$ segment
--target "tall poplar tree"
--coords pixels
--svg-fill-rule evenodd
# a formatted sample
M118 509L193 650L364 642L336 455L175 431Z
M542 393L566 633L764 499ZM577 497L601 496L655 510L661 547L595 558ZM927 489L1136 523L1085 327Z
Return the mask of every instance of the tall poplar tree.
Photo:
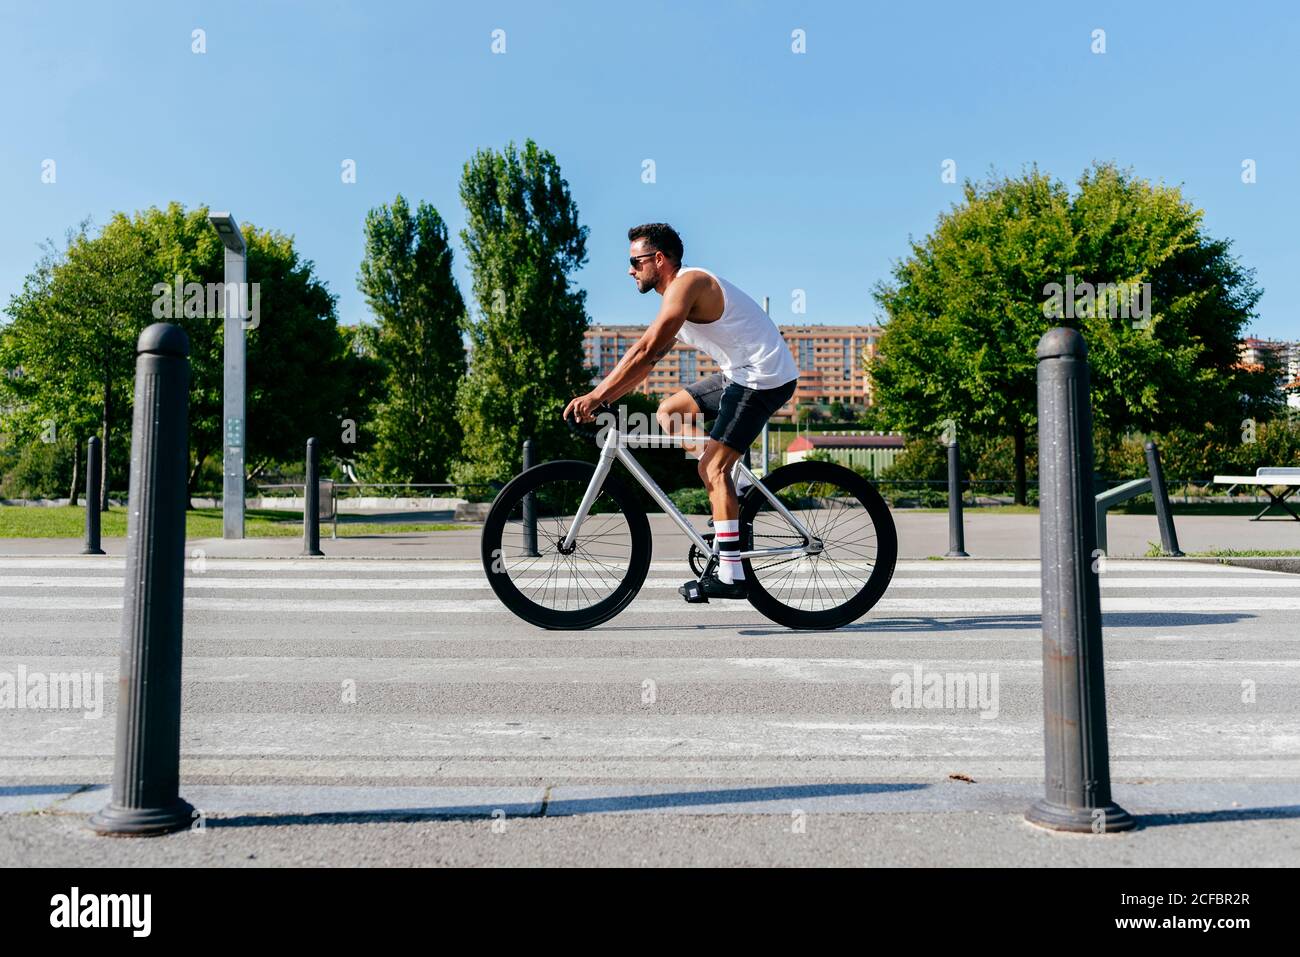
M591 390L589 371L584 367L583 334L588 325L584 292L573 285L570 275L585 262L587 229L579 223L578 211L554 156L527 139L521 152L512 143L502 151L480 150L465 167L460 190L468 221L461 237L467 249L480 318L469 326L471 349L469 370L456 399L465 438L462 455L454 470L457 481L476 484L509 477L520 469L522 440L531 436L537 443L538 460L573 455L575 446L560 417L569 399Z
M465 304L452 274L452 253L444 222L434 207L421 201L414 211L400 193L392 204L371 210L365 221L366 249L357 284L379 322L368 341L384 369L384 380L374 418L375 445L362 464L382 480L406 482L445 482L451 461L458 452L462 433L451 402L466 371L464 344Z

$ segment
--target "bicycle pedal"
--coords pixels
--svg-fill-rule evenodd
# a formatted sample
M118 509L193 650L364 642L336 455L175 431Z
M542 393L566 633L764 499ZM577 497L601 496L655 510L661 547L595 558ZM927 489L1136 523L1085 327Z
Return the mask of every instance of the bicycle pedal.
M689 581L680 586L678 590L680 594L684 597L687 603L709 603L709 597L702 592L699 581Z

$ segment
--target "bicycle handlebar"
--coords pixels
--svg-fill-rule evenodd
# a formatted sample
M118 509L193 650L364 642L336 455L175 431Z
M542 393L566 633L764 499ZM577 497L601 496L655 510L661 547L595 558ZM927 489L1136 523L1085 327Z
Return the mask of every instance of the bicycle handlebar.
M570 432L582 439L595 441L600 431L598 420L591 423L581 423L566 417L564 421ZM613 413L614 409L607 403L602 403L599 408L599 412L606 412Z

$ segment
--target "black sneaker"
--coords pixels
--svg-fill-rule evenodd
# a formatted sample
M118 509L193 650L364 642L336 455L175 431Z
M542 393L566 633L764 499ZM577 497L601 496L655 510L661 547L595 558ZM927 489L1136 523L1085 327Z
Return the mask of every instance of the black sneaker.
M712 570L703 579L686 581L678 590L688 603L707 603L711 598L728 599L746 599L748 595L747 583L745 578L730 585L722 582Z

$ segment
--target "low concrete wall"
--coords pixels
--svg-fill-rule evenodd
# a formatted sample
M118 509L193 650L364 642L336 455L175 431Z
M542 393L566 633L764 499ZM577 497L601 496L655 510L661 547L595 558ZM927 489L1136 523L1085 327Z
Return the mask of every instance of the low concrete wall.
M0 499L0 505L7 506L40 507L61 507L68 506L72 501L67 497L58 499ZM121 499L110 497L109 501L111 506L125 507L127 503L125 499ZM85 497L81 496L78 500L78 506L85 506Z
M485 521L492 504L488 502L472 503L463 501L455 507L454 520L459 521Z
M381 498L377 497L339 497L335 499L339 513L348 514L378 511L453 511L466 502L464 498L428 497ZM251 498L246 500L246 508L293 510L301 511L304 507L303 497L273 497ZM195 499L195 505L199 504L199 500Z

